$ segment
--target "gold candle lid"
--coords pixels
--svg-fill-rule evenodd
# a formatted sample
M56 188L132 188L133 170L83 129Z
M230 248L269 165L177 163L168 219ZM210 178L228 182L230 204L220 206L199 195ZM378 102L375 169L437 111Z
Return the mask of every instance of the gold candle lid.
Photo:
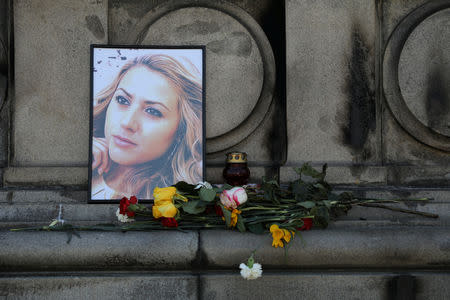
M232 153L227 153L227 163L246 163L247 161L247 154L243 152L230 152Z

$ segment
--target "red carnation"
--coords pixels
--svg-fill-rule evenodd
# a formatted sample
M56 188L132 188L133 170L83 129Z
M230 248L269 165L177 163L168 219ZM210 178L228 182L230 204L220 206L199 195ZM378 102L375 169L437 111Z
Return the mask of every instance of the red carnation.
M313 224L313 220L310 218L302 218L303 223L304 223L302 227L298 228L296 229L300 231L310 230L312 228Z
M119 206L120 210L120 214L125 215L125 214L129 217L133 217L135 216L135 212L129 211L128 208L130 205L131 204L136 204L138 200L137 199L134 195L130 199L130 201L127 197L123 197L120 202Z
M175 218L168 218L162 217L161 220L162 225L165 227L178 227L178 223Z
M131 196L130 198L130 202L131 204L135 204L139 201L138 200L136 196Z
M214 207L216 215L223 217L224 215L222 209L219 205L214 205Z

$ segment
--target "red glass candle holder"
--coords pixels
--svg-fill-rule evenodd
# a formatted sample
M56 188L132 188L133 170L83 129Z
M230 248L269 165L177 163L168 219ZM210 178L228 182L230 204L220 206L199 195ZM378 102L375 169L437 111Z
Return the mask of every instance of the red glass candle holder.
M223 171L223 175L225 182L233 186L241 186L247 184L250 176L250 171L247 165L247 154L242 152L233 152L227 154L226 166Z

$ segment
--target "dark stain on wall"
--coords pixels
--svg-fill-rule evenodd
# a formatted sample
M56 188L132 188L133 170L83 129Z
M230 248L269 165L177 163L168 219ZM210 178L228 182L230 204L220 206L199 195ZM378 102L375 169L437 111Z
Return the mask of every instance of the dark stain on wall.
M105 36L105 31L98 16L96 15L90 15L85 18L87 25L87 27L97 39L103 39Z
M427 80L427 93L425 101L426 113L429 127L438 129L443 128L440 131L448 132L450 129L450 93L449 89L448 84L445 79L445 71L443 67L439 66L433 69L430 73Z
M176 28L176 32L180 34L187 35L195 34L202 35L206 35L211 34L217 32L221 29L218 23L214 22L206 22L197 20L192 23L180 26Z
M346 90L349 98L347 106L347 123L342 127L343 135L343 143L351 148L358 154L365 154L360 158L366 160L370 157L370 151L364 151L364 147L366 143L370 131L374 131L376 124L376 117L375 94L371 84L371 79L373 82L373 76L368 65L370 49L364 41L361 34L355 25L352 35L352 50L350 59L348 64L349 74L349 78L347 82Z
M246 33L242 32L232 32L229 37L225 38L225 39L209 42L206 46L209 50L215 53L223 55L233 55L246 57L250 55L252 50L252 41L250 37Z

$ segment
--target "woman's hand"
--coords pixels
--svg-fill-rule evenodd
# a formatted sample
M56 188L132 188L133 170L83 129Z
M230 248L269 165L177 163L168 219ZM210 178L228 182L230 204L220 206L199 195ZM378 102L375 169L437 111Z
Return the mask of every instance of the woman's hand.
M108 172L111 164L109 156L108 145L105 138L93 138L93 144L92 151L93 159L92 168L94 171L97 167L97 171L99 175Z

